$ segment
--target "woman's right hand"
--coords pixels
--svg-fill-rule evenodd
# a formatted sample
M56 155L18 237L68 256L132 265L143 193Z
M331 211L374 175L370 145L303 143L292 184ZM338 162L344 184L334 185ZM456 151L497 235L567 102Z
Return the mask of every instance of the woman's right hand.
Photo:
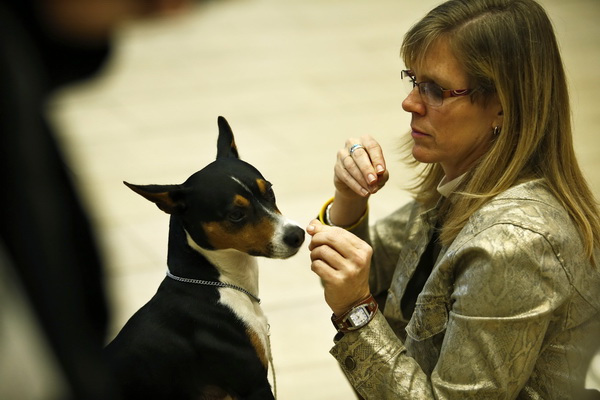
M338 151L336 163L334 169L335 199L330 210L330 222L339 226L348 226L353 224L364 214L369 196L377 192L385 185L389 178L382 149L377 141L367 134L359 138L349 138L346 142L344 147Z
M369 135L365 135L358 139L354 138L349 138L346 142L344 147L338 151L336 163L334 169L334 182L337 193L336 196L341 195L348 198L355 197L367 198L371 194L373 194L383 187L389 178L389 174L387 170L382 150L378 142Z

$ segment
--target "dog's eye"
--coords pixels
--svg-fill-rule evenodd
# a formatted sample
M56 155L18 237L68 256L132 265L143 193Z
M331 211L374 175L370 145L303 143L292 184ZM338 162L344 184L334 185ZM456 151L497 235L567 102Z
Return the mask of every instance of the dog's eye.
M228 214L228 219L233 222L237 223L240 222L246 218L246 216L245 212L239 209L233 211Z

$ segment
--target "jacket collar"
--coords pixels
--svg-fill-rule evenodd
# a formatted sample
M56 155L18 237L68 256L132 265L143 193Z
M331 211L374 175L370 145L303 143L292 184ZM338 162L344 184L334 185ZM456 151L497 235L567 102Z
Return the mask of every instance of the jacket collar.
M437 190L441 195L447 198L452 194L463 180L467 174L466 173L448 182L446 176L444 176L438 185Z

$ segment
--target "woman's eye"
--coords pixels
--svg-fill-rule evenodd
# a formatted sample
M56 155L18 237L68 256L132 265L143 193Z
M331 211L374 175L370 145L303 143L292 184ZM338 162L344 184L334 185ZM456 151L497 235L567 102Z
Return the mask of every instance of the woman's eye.
M441 99L443 95L442 92L441 87L434 83L428 82L424 84L423 84L426 94L432 98L437 99Z

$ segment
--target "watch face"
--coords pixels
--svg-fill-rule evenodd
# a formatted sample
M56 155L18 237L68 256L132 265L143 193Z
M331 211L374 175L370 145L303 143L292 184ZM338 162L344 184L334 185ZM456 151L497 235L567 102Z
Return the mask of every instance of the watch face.
M365 307L361 307L352 311L348 317L350 321L352 326L357 327L357 326L361 326L367 323L369 319L369 315Z

